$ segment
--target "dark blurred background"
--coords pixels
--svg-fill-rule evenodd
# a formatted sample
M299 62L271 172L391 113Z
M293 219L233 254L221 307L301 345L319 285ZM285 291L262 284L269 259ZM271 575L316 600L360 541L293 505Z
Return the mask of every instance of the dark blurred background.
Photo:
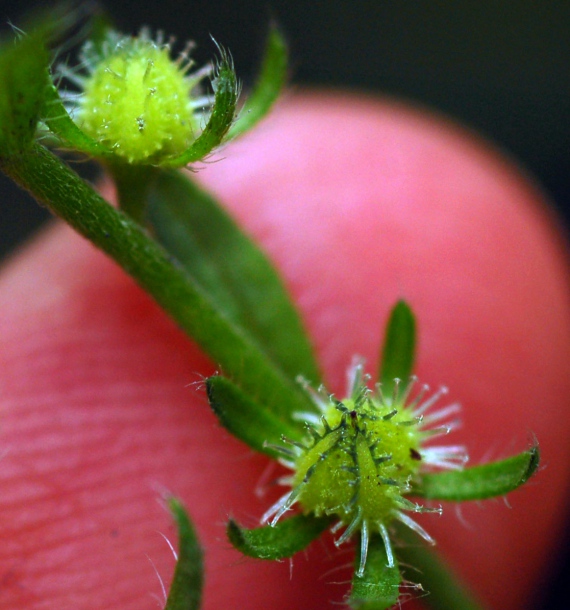
M535 175L560 213L562 227L570 225L570 0L542 0L312 0L172 0L105 2L99 3L113 16L120 30L134 34L143 23L176 35L180 39L194 38L199 44L197 59L212 56L210 34L231 50L239 74L247 82L253 76L269 20L274 17L286 32L292 51L292 82L296 85L318 85L394 95L426 105L457 119L494 142ZM0 257L6 254L48 217L47 213L0 175ZM568 548L570 537L566 535L566 544L561 544L561 556L552 558L552 582L544 581L544 591L533 607L539 610L569 608L565 584L570 580ZM42 2L1 2L0 18L4 35L8 35L7 20L21 25L23 15Z

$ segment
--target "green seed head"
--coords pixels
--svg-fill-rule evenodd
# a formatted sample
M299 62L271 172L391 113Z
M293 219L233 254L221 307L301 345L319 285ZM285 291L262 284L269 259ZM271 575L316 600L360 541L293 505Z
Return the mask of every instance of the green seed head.
M115 33L103 44L102 51L95 53L90 48L84 54L89 75L81 78L83 94L78 97L75 119L80 128L94 139L131 163L152 162L180 154L188 147L199 134L202 116L201 112L210 100L196 95L199 81L209 73L209 69L199 71L192 75L186 74L190 66L184 53L177 61L171 60L169 47L151 39L144 31L139 37L119 37Z
M374 392L367 387L369 377L363 374L361 362L356 362L350 372L348 397L341 402L321 388L318 392L304 384L322 415L302 414L308 435L303 443L287 441L293 448L283 448L284 462L294 473L283 481L292 486L290 491L268 510L262 519L274 525L284 513L297 503L303 512L322 516L335 515L339 521L332 530L346 529L335 544L342 544L359 530L361 537L361 561L358 574L363 575L370 532L377 531L384 540L389 561L394 561L387 529L396 518L432 542L426 531L403 511L441 513L441 509L421 506L408 499L414 481L425 468L461 468L467 459L463 446L430 446L429 439L449 432L453 426L440 424L459 410L456 404L434 412L427 411L447 390L443 388L425 400L427 386L414 393L415 378L402 390L397 379L393 396L384 396L379 385Z
M299 501L304 511L317 514L337 514L342 521L349 523L359 514L362 519L385 522L391 521L394 509L402 508L402 497L409 489L410 480L417 475L421 465L421 432L417 423L401 405L388 405L371 396L360 400L347 399L340 403L331 403L323 416L323 423L315 429L321 438L299 456L295 464L294 486L305 485Z

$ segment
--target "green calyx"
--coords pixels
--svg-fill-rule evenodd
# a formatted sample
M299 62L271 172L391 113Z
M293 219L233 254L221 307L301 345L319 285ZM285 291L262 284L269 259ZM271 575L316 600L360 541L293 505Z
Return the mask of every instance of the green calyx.
M190 65L183 54L177 61L171 60L169 47L152 40L144 32L138 37L119 37L115 32L108 36L97 52L90 52L89 46L84 53L89 74L81 80L83 92L78 98L75 119L80 128L93 139L130 163L155 161L182 154L200 133L202 112L210 102L198 92L199 81L211 70L201 71L186 75Z

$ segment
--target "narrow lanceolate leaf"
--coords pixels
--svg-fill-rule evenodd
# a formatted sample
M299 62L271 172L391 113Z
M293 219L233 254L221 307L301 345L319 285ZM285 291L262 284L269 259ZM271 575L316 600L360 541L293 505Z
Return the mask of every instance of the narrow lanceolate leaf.
M220 48L220 58L213 84L215 91L214 104L208 122L200 135L184 153L160 163L161 166L179 167L202 160L221 144L229 130L235 118L237 101L239 96L239 86L231 57L225 50Z
M298 442L302 440L302 435L298 429L288 424L260 405L247 395L236 385L226 378L219 376L208 378L206 384L207 394L210 405L224 427L235 436L253 449L276 458L283 456L280 452L275 450L275 446L283 446L282 436Z
M247 529L240 526L233 520L228 523L227 534L232 545L243 554L255 558L269 560L277 560L290 557L304 549L330 525L330 518L319 518L312 516L296 515L290 518L279 521L274 527L269 525L254 529Z
M350 594L349 603L351 607L360 610L385 610L390 608L397 602L399 595L399 587L401 579L400 573L395 558L393 567L388 567L388 560L384 544L380 536L375 535L370 540L365 568L363 576L354 575L352 590ZM358 558L361 553L357 553Z
M398 548L398 557L402 565L406 565L404 575L407 581L417 584L422 603L435 610L447 609L460 610L484 610L462 582L459 576L453 572L445 562L432 547L428 547L425 542L407 527L398 527L396 537L399 543Z
M392 310L387 324L381 359L379 378L385 395L391 395L394 385L394 379L399 379L407 383L411 375L415 359L416 329L415 317L407 303L401 299Z
M22 34L15 42L3 43L0 47L0 157L5 157L21 153L31 146L49 82L48 68L50 59L46 44L47 26L28 35Z
M291 422L293 412L311 409L311 402L299 386L272 363L250 337L232 322L217 308L216 304L186 272L179 263L143 230L140 225L107 203L60 160L40 145L35 144L28 154L6 159L0 156L0 168L79 232L108 254L147 291L189 336L193 338L222 370L248 394L255 396L259 403L278 416Z
M187 272L211 297L227 318L251 335L267 356L292 379L300 375L318 386L320 376L308 338L296 309L275 269L258 247L245 235L231 218L211 196L178 171L164 170L159 173L150 190L147 217L154 233L160 243L183 264Z
M538 446L534 446L528 450L520 454L504 460L470 468L460 471L450 471L423 475L419 484L414 488L413 493L426 498L439 500L456 501L479 500L507 494L525 483L534 474L539 464L539 451Z
M287 81L288 59L288 49L286 41L277 26L273 25L269 33L263 61L260 72L254 87L247 100L240 112L238 119L231 128L227 138L234 138L248 131L268 113L282 91Z
M203 584L203 553L195 533L194 529L184 508L180 502L174 498L169 501L170 509L177 523L178 528L179 546L177 562L172 582L164 610L198 610L200 606Z

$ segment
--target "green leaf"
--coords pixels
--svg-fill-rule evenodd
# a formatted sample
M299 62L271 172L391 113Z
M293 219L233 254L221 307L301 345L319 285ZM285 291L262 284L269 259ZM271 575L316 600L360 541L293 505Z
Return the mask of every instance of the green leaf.
M406 564L405 576L407 581L418 582L423 592L422 603L436 610L449 608L455 610L482 610L482 606L477 602L462 582L458 575L454 573L442 558L430 547L407 527L400 526L397 533L398 547L398 557L402 565Z
M405 301L399 300L392 310L387 324L381 358L379 377L384 392L388 397L392 394L394 387L394 380L399 379L407 383L412 373L415 356L416 334L416 324L413 312Z
M287 80L288 60L288 49L287 44L282 34L276 25L272 25L266 45L263 61L259 75L253 89L239 114L238 120L234 123L228 134L228 138L238 137L256 125L270 110L282 91Z
M3 43L0 47L0 156L9 156L20 153L29 148L32 144L44 99L49 83L48 69L50 58L46 45L47 41L48 24L28 35L23 34L12 43Z
M300 374L313 383L319 383L320 376L307 335L297 312L281 280L272 265L259 248L245 235L231 218L212 197L179 172L163 170L151 186L147 217L159 242L182 263L189 274L212 299L227 318L250 334L267 356L292 379Z
M290 557L304 549L330 525L330 518L319 518L309 515L296 515L290 518L279 521L274 527L269 525L254 529L241 528L235 521L230 520L227 527L227 535L232 545L243 554L255 558L269 560L277 560Z
M0 168L83 235L108 254L147 291L190 337L194 339L222 370L248 394L255 397L258 402L278 416L290 421L294 412L314 409L305 392L291 379L272 364L251 337L230 321L198 284L189 276L179 263L144 231L140 225L107 203L59 159L40 145L35 144L29 154L7 159L0 158Z
M302 435L298 428L289 425L261 406L243 392L240 388L224 377L216 376L208 379L206 383L207 394L210 405L224 427L232 434L255 450L277 458L283 455L272 447L283 445L282 437L297 441L302 441Z
M235 118L237 101L239 96L239 86L231 57L223 48L219 47L220 57L213 85L215 90L214 105L207 124L201 134L185 152L178 156L162 161L159 165L166 167L181 167L203 159L222 143Z
M183 506L177 499L173 498L168 501L171 512L177 523L178 528L179 546L178 557L172 582L164 610L198 610L200 606L203 584L203 553L193 527Z
M525 483L534 473L538 467L540 458L538 446L536 445L528 450L518 455L500 461L473 467L460 471L450 471L423 475L420 482L413 490L413 494L430 499L453 501L479 500L507 494Z
M350 594L349 603L351 607L360 610L384 610L392 607L398 600L401 577L396 560L393 567L388 567L388 560L384 544L380 536L374 535L370 540L366 564L363 576L359 577L355 572L352 589ZM359 551L356 558L360 557Z

